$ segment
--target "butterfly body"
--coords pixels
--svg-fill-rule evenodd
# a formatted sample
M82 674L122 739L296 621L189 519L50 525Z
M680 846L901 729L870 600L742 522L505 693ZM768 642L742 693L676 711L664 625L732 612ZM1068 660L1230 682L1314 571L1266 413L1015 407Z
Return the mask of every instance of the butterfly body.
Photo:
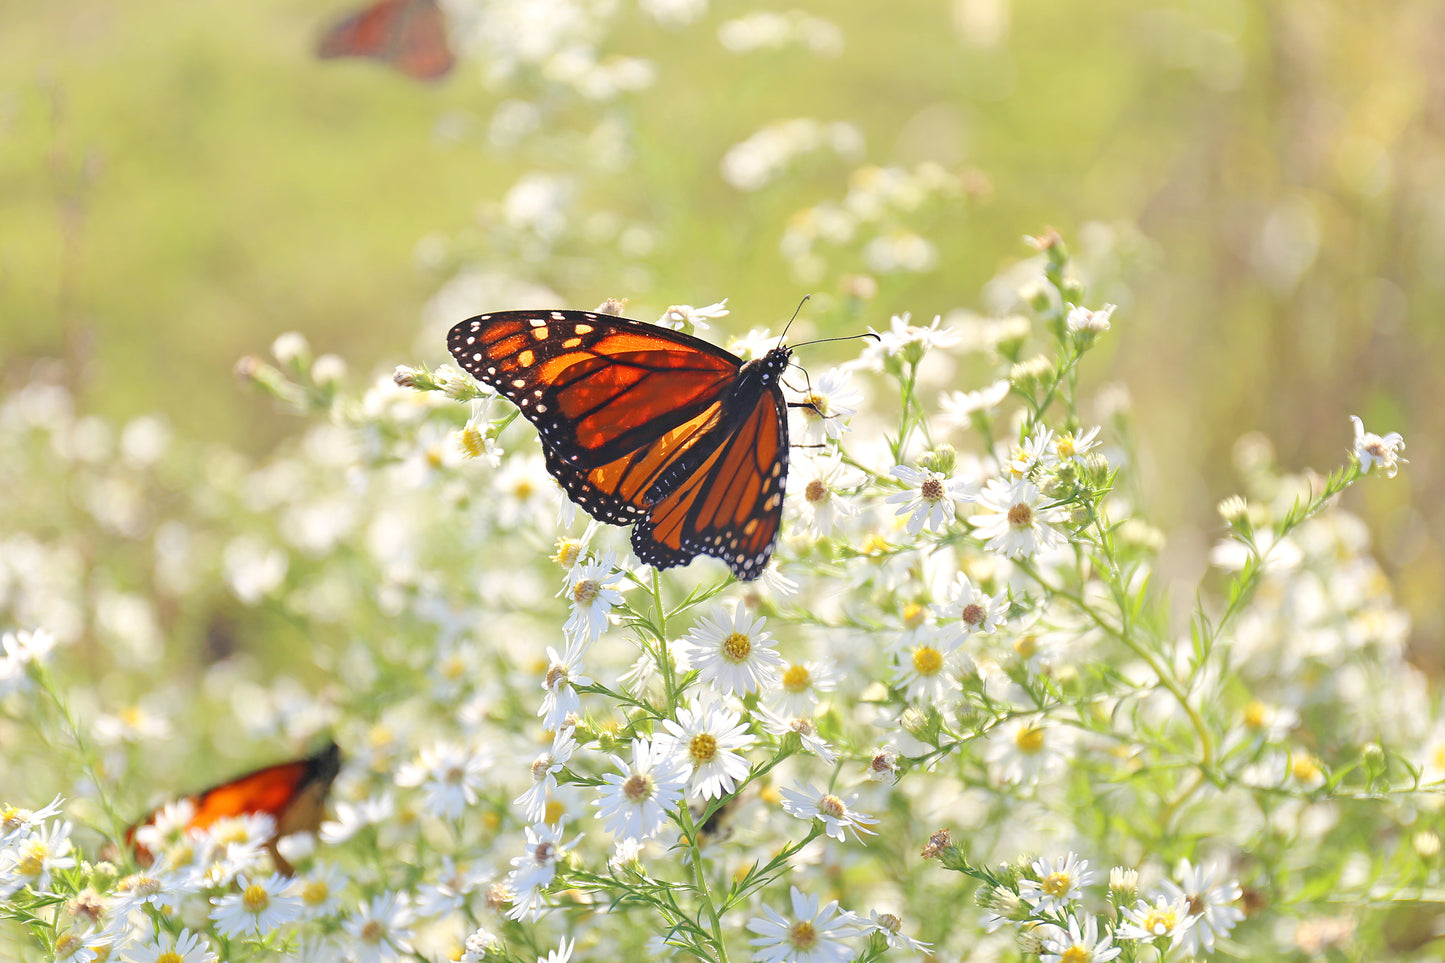
M547 468L573 500L601 522L633 526L632 545L640 560L661 569L683 564L700 554L722 558L740 579L756 579L769 559L779 529L788 453L786 402L778 383L792 353L784 345L749 363L701 339L653 325L580 311L511 311L482 315L457 324L449 334L448 347L464 369L514 403L540 432Z

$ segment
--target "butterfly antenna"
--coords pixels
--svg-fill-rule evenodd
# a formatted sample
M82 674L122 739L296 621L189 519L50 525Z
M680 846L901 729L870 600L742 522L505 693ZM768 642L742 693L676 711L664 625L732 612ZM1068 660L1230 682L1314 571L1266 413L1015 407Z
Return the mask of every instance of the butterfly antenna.
M784 330L780 336L779 343L780 347L784 343L787 332L801 310L802 306L811 298L811 294L803 296L793 315L785 326Z
M858 339L863 338L870 338L876 341L881 341L880 336L873 332L867 332L862 334L847 336L819 339L798 344L791 346L795 349L806 346L818 344Z

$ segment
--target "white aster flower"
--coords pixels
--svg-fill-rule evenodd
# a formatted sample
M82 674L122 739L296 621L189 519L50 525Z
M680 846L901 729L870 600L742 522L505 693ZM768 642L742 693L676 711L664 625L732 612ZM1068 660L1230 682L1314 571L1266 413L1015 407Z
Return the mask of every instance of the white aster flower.
M1051 934L1044 938L1044 951L1040 956L1042 963L1107 963L1121 954L1123 948L1113 946L1113 934L1105 933L1101 938L1098 932L1098 918L1090 914L1085 916L1082 923L1077 915L1071 914L1068 918L1068 928L1051 927Z
M6 847L22 838L26 837L48 819L60 813L64 797L57 794L50 803L38 810L33 811L8 805L0 805L0 848Z
M1077 461L1100 444L1098 438L1101 428L1097 425L1090 428L1081 435L1069 432L1055 438L1053 442L1053 455L1059 461Z
M491 468L500 467L504 453L492 433L492 427L489 417L490 398L480 398L471 400L469 417L464 426L455 433L456 447L465 459L484 459Z
M906 528L909 535L916 535L925 527L932 531L940 531L952 525L956 514L955 502L972 502L978 497L978 483L956 480L932 469L897 465L888 472L909 487L906 491L893 493L886 497L886 502L900 506L896 511L897 515L910 515Z
M1359 461L1361 473L1369 473L1377 464L1384 469L1388 477L1395 477L1398 471L1398 465L1408 461L1398 456L1398 452L1404 449L1405 444L1399 432L1392 432L1383 437L1365 431L1362 420L1356 416L1351 416L1355 431L1355 439L1352 454Z
M982 591L962 572L956 576L948 602L936 608L936 615L945 637L961 641L977 633L990 633L1006 623L1008 604L1004 598L992 596Z
M1046 499L1035 485L1024 477L1011 482L992 478L977 498L979 505L989 511L969 517L969 522L975 527L974 536L986 540L986 549L1011 558L1028 558L1040 551L1053 548L1065 542L1065 536L1052 526L1067 523L1069 514L1066 506L1045 507Z
M608 626L611 609L623 601L621 591L615 586L625 578L626 570L617 568L615 556L610 551L595 561L578 563L567 573L566 584L558 596L567 598L571 612L563 628L570 638L589 644L596 641Z
M1131 908L1124 908L1116 934L1117 938L1149 942L1168 938L1171 949L1181 944L1187 932L1196 923L1197 917L1189 913L1188 905L1183 897L1172 897L1159 895L1152 904L1142 898Z
M806 894L796 887L790 887L791 916L786 917L767 906L762 907L763 916L748 920L747 928L759 936L749 941L755 949L753 959L762 963L847 963L855 958L855 949L851 941L858 933L858 926L851 914L841 911L836 900L820 907L818 897Z
M347 875L334 863L319 863L311 868L306 874L295 877L291 884L291 893L303 902L302 916L306 918L320 918L335 914L340 909L340 898L347 882Z
M870 909L868 921L869 926L868 933L876 932L883 936L889 947L915 953L923 953L931 949L931 944L908 936L902 933L902 919L891 913L875 911Z
M618 839L640 841L656 836L667 823L669 813L682 797L690 772L686 757L671 751L671 746L654 741L635 737L632 746L632 764L615 755L610 757L621 774L607 774L602 777L606 786L594 804L598 807L597 818L606 820L606 829Z
M1160 883L1166 895L1176 900L1182 898L1189 910L1196 918L1195 924L1185 930L1181 945L1186 956L1196 957L1214 953L1216 940L1227 937L1236 924L1244 918L1244 909L1237 903L1243 892L1237 881L1223 879L1223 869L1216 864L1193 866L1188 859L1183 859L1177 869L1178 883L1166 879Z
M1026 476L1037 466L1046 466L1052 462L1051 448L1054 438L1053 430L1041 427L1038 431L1014 448L1009 457L1008 468L1013 478L1018 479Z
M501 937L485 927L480 927L467 937L464 943L463 952L457 963L482 963L489 951L500 948L502 944Z
M580 835L564 846L561 842L567 820L563 819L554 824L539 823L524 830L527 841L525 854L511 859L512 870L505 883L512 893L513 906L506 914L509 919L519 920L528 915L537 920L544 905L542 892L555 878L557 861L582 839Z
M395 782L401 786L422 788L428 810L450 819L458 819L468 807L476 804L485 781L484 777L491 764L490 756L458 743L438 742L422 748L415 760L404 764L397 772Z
M960 691L959 670L972 668L972 660L959 652L959 642L963 636L947 636L934 626L927 631L916 633L900 652L898 665L894 673L895 684L905 688L905 697L909 702L933 705L944 704Z
M830 792L821 791L810 783L800 782L796 787L781 789L783 809L797 818L810 821L816 819L821 821L826 834L840 841L846 841L847 831L851 829L856 839L861 840L861 834L874 834L870 826L879 822L878 817L853 809L857 794L842 798Z
M989 735L984 754L992 779L1001 784L1030 786L1062 769L1072 755L1072 741L1068 730L1047 723L1041 718L1030 719L1014 718L1002 724Z
M273 874L269 877L249 881L243 876L237 878L237 890L212 899L213 907L210 917L216 924L216 929L223 937L236 937L251 933L263 938L279 927L298 919L304 908L300 898L288 892L290 881L279 874Z
M1105 304L1101 309L1091 310L1079 306L1069 305L1069 311L1066 320L1066 328L1071 333L1089 332L1098 333L1110 330L1110 318L1116 306L1112 304Z
M804 428L800 444L806 446L820 445L831 439L836 439L849 429L847 423L858 411L864 401L862 393L853 383L851 372L841 366L824 371L801 399L805 407L791 409L803 418Z
M941 422L967 429L973 423L975 415L987 416L1008 396L1012 384L1006 379L1000 379L983 388L972 391L953 391L940 396L938 404Z
M764 730L774 736L782 738L795 733L799 738L801 746L804 750L816 756L828 766L836 765L837 757L827 742L818 734L817 727L809 715L796 715L789 717L778 714L761 705L755 710Z
M522 808L527 820L534 823L542 821L545 815L547 798L557 787L556 774L562 770L570 759L577 746L573 727L556 730L551 750L539 755L531 765L532 786L512 801Z
M831 660L812 660L805 663L794 663L787 666L781 674L781 685L771 703L781 715L794 716L807 715L820 703L822 693L834 691L838 681L836 666Z
M929 349L950 347L958 343L961 337L952 327L940 327L942 317L937 315L927 327L912 325L910 312L890 318L890 328L884 332L869 331L878 335L878 341L868 346L860 357L859 363L870 367L878 365L881 356L902 357L915 364Z
M26 837L0 851L0 898L6 898L28 885L38 895L48 891L54 870L73 868L77 863L70 838L71 822L63 821L38 827Z
M690 333L709 329L707 320L727 316L730 312L727 306L727 297L720 301L697 309L690 305L671 305L656 322L660 326Z
M776 685L778 674L785 662L775 649L776 644L764 629L766 618L751 618L743 601L738 601L732 613L719 606L695 625L684 640L684 653L690 665L699 672L700 680L710 683L721 693L740 696Z
M662 725L671 742L663 746L664 750L681 756L692 770L689 782L689 797L702 799L719 798L734 791L738 781L747 777L750 768L741 753L752 747L756 739L737 713L716 702L705 703L700 701L677 710L677 720L664 720Z
M122 958L129 963L217 963L218 955L214 952L205 936L184 928L179 934L173 935L159 930L151 940L138 946L133 946L122 954Z
M582 659L588 644L573 638L568 646L565 655L559 655L551 645L546 648L549 659L549 666L543 681L544 697L537 713L546 728L554 732L567 727L569 717L576 717L580 711L580 697L574 686L592 684L592 679L584 674Z
M100 953L110 947L115 938L115 934L104 930L91 928L79 932L72 930L61 934L56 938L53 957L54 963L92 963L100 958Z
M1021 879L1019 883L1019 896L1032 906L1036 914L1062 915L1082 894L1083 889L1095 881L1097 874L1088 870L1088 861L1079 859L1075 853L1069 852L1064 858L1052 861L1044 858L1036 859L1031 866L1038 879Z
M355 804L340 799L334 803L335 819L324 821L319 834L321 841L329 845L344 843L366 827L387 822L396 812L395 800L390 792L384 792L379 795Z
M355 963L388 963L414 953L410 941L412 934L410 927L414 919L403 893L383 892L360 904L359 912L345 920L344 929L353 938L346 957Z
M791 476L789 498L800 507L804 529L822 538L830 535L840 519L854 517L858 511L856 505L842 495L843 491L852 492L867 482L867 475L844 462L838 453L806 459Z

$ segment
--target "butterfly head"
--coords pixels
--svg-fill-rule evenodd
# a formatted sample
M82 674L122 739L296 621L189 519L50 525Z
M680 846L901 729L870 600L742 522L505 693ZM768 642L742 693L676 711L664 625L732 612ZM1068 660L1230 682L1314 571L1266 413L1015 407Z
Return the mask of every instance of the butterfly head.
M792 349L784 344L771 349L763 356L744 364L740 370L740 378L751 376L757 378L767 387L778 383L789 364L793 353Z

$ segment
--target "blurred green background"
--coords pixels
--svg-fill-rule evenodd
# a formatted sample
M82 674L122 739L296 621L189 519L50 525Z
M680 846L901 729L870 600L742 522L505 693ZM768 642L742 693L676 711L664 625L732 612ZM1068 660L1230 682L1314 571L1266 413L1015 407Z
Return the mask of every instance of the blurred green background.
M721 155L770 121L797 116L855 122L866 137L865 162L968 169L973 197L927 226L941 257L932 271L885 279L860 320L881 328L899 310L923 319L964 305L983 309L982 285L1028 253L1019 238L1052 224L1077 249L1101 221L1131 241L1105 296L1122 299L1112 337L1089 378L1127 384L1137 410L1150 516L1169 532L1166 575L1195 578L1220 527L1213 505L1240 487L1231 453L1245 432L1266 433L1285 469L1336 467L1351 444L1350 413L1376 432L1402 431L1411 463L1394 483L1368 483L1352 496L1413 620L1416 658L1438 671L1445 628L1438 600L1445 573L1439 454L1445 289L1445 7L1436 0L1371 4L1334 0L1247 2L814 0L782 5L834 20L847 40L841 55L821 58L795 48L737 56L721 50L716 27L753 7L718 2L690 27L669 30L637 11L621 13L601 49L655 62L658 82L604 108L628 130L626 162L587 183L589 199L652 231L651 269L644 278L601 256L585 264L538 263L536 276L575 308L629 296L643 318L671 303L732 299L726 333L777 322L809 288L777 253L782 227L798 208L845 192L851 163L823 157L769 188L743 195L718 176ZM543 107L554 136L527 150L500 150L484 133L500 102L519 93L486 80L487 58L465 49L447 81L425 86L373 62L315 60L318 31L355 5L319 0L15 0L0 5L0 378L9 390L54 363L85 409L118 420L159 410L180 434L263 453L298 425L231 381L233 363L291 329L365 373L399 362L442 360L443 343L418 342L425 305L461 263L489 264L488 213L527 170L587 166L594 109L585 101ZM478 302L465 313L517 306Z

